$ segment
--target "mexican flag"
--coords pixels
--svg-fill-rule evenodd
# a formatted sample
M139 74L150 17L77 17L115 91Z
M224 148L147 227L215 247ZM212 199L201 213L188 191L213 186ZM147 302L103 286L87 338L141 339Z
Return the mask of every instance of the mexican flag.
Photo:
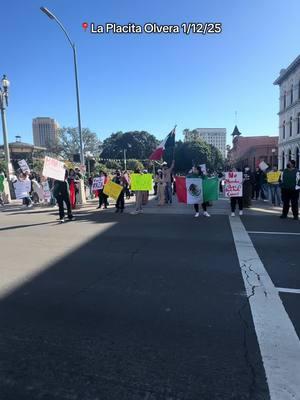
M176 126L159 145L154 152L150 155L149 159L152 160L161 160L163 156L165 149L175 147L175 134Z
M176 191L177 197L179 202L189 204L201 204L202 202L213 201L218 200L219 196L219 181L217 177L209 178L204 179L196 177L176 177Z

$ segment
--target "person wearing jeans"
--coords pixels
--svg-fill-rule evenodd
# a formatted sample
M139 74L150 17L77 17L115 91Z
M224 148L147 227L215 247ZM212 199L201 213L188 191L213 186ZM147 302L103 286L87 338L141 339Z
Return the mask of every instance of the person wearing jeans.
M281 206L281 197L280 184L279 182L281 174L280 171L278 171L277 167L274 166L272 170L272 171L267 174L267 178L269 185L271 195L271 199L273 206Z

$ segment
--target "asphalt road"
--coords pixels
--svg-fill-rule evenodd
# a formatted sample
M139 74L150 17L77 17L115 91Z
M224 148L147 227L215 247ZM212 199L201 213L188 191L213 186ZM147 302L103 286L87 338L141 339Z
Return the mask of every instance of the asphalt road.
M0 286L0 398L4 400L244 400L269 400L270 396L264 368L233 238L228 215L215 215L210 218L195 219L190 215L147 214L136 216L82 210L78 212L76 221L57 225L55 212L39 210L34 212L14 210L0 214L1 281ZM299 236L258 234L250 233L250 237L275 285L284 288L300 288ZM247 231L271 231L300 233L300 224L295 221L281 221L275 215L262 216L246 216L241 219ZM281 297L299 336L300 334L299 302L300 295L281 293Z

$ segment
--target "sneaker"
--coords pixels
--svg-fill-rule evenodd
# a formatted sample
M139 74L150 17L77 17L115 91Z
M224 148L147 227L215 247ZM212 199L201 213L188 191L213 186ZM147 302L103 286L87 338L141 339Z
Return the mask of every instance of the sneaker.
M200 217L199 216L199 212L196 212L195 217L196 218Z
M293 219L295 220L299 220L299 217L298 216L294 216Z
M203 214L203 216L208 217L210 217L210 214L206 211L204 211Z
M282 215L281 214L280 219L286 219L288 217L284 215Z
M72 215L73 216L68 217L69 221L74 221L75 219L76 218Z
M115 213L118 213L119 211L118 207L115 211Z
M34 206L31 204L30 204L26 207L31 208Z
M240 216L244 215L243 214L243 210L240 210L239 213Z
M233 211L231 214L231 217L235 217L235 213Z
M61 220L60 218L60 223L64 223L65 221L65 219L63 217Z
M129 214L133 215L137 215L141 212L137 210L133 211Z

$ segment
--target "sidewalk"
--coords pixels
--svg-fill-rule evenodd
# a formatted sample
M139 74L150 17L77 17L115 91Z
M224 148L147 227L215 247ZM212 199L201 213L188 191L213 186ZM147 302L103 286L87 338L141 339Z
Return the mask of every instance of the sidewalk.
M158 206L157 201L154 195L150 195L147 206L143 206L143 213L148 214L173 215L179 214L182 215L193 215L194 211L193 206L181 203L178 203L176 195L173 198L173 204L171 205ZM244 215L281 215L281 207L273 207L271 203L258 200L259 201L252 201L252 205L251 208L244 209ZM10 204L5 205L0 211L9 212L23 210L29 211L33 213L37 211L41 212L43 210L47 212L59 210L57 206L49 206L41 204L37 204L30 208L24 208L21 200L12 200ZM213 202L212 206L208 208L208 212L212 215L230 215L230 208L229 199L222 197L217 201ZM98 199L91 200L87 200L86 204L78 206L74 211L79 210L93 211L102 212L102 210L96 210L98 203ZM129 200L125 200L125 212L128 213L134 210L135 200L134 196ZM115 201L111 199L109 208L106 212L113 212L115 209Z

